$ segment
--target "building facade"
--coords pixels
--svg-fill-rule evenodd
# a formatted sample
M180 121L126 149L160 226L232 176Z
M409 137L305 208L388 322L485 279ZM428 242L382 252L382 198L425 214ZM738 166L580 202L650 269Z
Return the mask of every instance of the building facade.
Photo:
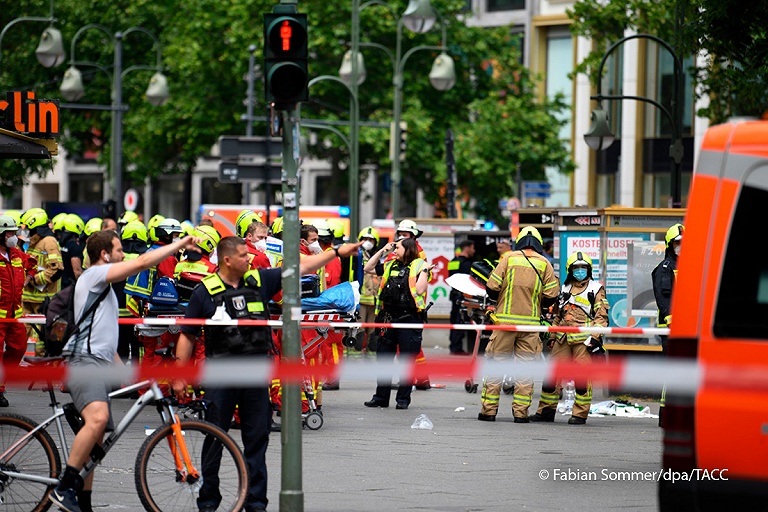
M635 100L603 101L603 108L609 113L616 140L607 150L595 152L586 145L582 136L590 127L595 88L583 73L572 77L573 69L590 53L592 41L571 35L566 9L574 4L573 0L468 0L466 23L475 26L508 26L511 33L520 35L524 63L542 78L539 93L541 99L561 92L571 106L560 138L570 149L577 170L570 176L563 176L555 170L546 171L552 192L550 198L540 202L548 206L588 206L667 207L670 200L670 159L671 125L657 108ZM218 182L218 160L215 147L209 157L200 159L195 169L187 175L163 176L136 188L142 199L138 209L148 218L156 212L183 219L190 211L193 222L201 204L275 204L280 202L280 182L274 182L269 186ZM673 62L669 54L657 44L643 40L631 40L622 45L608 61L602 85L603 93L644 97L666 104L670 100ZM32 177L28 185L11 198L2 199L1 209L24 209L50 202L100 203L104 198L103 171L93 159L73 160L62 150L51 172L42 178ZM707 127L707 121L695 116L693 85L689 76L685 81L685 99L683 121L682 201L685 206L698 141ZM327 193L332 173L329 162L304 160L301 164L302 205L335 204L335 196ZM382 216L382 207L373 201L387 184L380 179L362 179L360 225L370 224L374 217ZM416 217L432 216L432 207L417 194ZM362 177L376 177L376 172L361 172Z

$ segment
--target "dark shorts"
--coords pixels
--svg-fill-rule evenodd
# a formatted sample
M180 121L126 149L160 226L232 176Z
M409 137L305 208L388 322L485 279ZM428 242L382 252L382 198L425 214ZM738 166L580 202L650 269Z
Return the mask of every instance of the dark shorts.
M99 382L98 380L76 379L70 379L67 383L72 400L78 412L81 412L88 405L93 402L106 402L110 410L110 416L106 430L108 432L114 430L114 425L111 410L111 400L108 395L112 390L111 384L107 382ZM68 359L69 366L81 368L86 367L111 367L112 363L98 358L86 355L76 355Z

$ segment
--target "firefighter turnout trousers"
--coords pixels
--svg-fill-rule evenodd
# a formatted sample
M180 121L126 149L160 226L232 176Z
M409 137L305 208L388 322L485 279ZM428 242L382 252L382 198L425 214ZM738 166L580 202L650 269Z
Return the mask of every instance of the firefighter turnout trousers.
M534 361L540 356L542 349L539 334L534 332L493 331L488 345L486 349L486 357L498 361L507 361L514 358L516 362ZM514 417L521 418L527 418L532 399L534 382L532 378L523 376L515 376L512 409ZM502 376L485 376L481 398L482 414L495 417L498 411L502 382Z
M568 343L564 335L553 344L550 354L550 360L572 360L577 363L588 364L591 360L591 356L586 346L582 343ZM572 412L572 416L587 419L592 399L592 389L591 382L575 382L575 398ZM544 383L537 411L540 416L547 409L551 409L553 415L556 410L558 404L562 383Z

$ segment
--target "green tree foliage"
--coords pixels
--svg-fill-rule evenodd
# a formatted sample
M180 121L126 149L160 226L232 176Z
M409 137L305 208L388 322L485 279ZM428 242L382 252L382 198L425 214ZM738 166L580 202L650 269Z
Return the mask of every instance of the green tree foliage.
M515 52L510 61L494 63L500 70L498 88L482 98L478 98L469 104L469 110L472 114L473 122L464 124L456 143L456 160L466 166L472 178L466 183L466 190L476 202L474 209L485 217L500 221L499 200L509 196L511 190L519 197L515 182L516 168L520 164L522 179L527 180L546 180L545 167L556 167L562 172L573 172L574 165L569 156L569 149L559 137L559 132L565 121L563 117L557 117L552 114L567 112L568 108L560 95L545 102L537 102L533 88L534 84L527 70L520 65ZM504 134L504 142L499 144L499 133Z
M160 174L187 172L200 157L208 154L220 135L245 133L243 120L249 45L255 45L258 65L263 52L262 14L271 10L278 0L197 0L193 2L137 0L56 0L55 13L68 50L78 29L94 22L104 26L111 34L141 25L161 40L164 72L168 78L171 98L163 107L152 107L143 97L152 71L137 70L124 74L123 98L129 109L124 115L123 146L127 180L136 183ZM488 167L476 165L477 158L499 163L509 158L508 147L521 145L521 133L481 127L481 123L495 121L492 112L514 107L514 123L527 131L529 151L539 150L550 156L526 160L526 179L541 176L543 165L554 165L566 172L570 167L568 155L541 141L551 141L558 103L537 104L531 80L514 61L517 57L509 39L509 28L487 29L467 27L461 17L465 0L434 0L433 5L442 13L446 24L449 48L456 62L457 84L450 92L434 91L427 76L438 51L417 51L404 65L403 120L409 124L407 158L403 165L404 202L418 185L430 200L438 200L445 177L444 136L449 127L463 141L484 148L485 156L477 151L457 153L458 182L480 198L488 192L475 185ZM385 123L387 128L363 127L360 134L360 164L381 173L389 173L389 127L393 106L392 62L384 51L363 46L368 78L360 87L361 119ZM0 67L0 90L35 90L41 98L60 98L59 85L69 63L52 70L38 66L33 53L44 23L21 23L10 30L3 43ZM350 39L351 2L299 1L299 10L309 15L310 76L336 75ZM97 157L100 164L109 165L110 111L64 109L62 115L63 133L59 144L74 158ZM76 43L76 60L97 63L105 69L80 65L87 93L80 103L109 105L114 41L98 29L83 30ZM396 50L397 16L405 10L408 0L393 0L391 11L374 3L360 13L361 40ZM311 100L302 106L303 118L348 121L349 97L346 87L331 81L320 81L310 89ZM322 143L310 147L314 156L331 159L340 202L345 201L349 151L331 132L317 132ZM123 67L155 64L155 53L150 38L134 31L124 39ZM0 27L20 16L48 14L39 0L19 0L5 6L0 14ZM33 163L0 162L0 180L7 186L18 186ZM440 45L440 25L425 35L402 31L403 53L416 45ZM500 197L514 192L508 179L496 181L489 175L481 177ZM495 78L482 71L482 65L492 59L503 63L504 76ZM255 115L266 115L261 78L257 83ZM483 205L493 201L479 198L479 211L490 214ZM257 122L253 133L266 133L266 125ZM470 122L470 111L482 111L475 122ZM514 163L503 170L494 164L494 172L509 172Z
M724 122L729 116L740 115L762 116L768 109L768 37L768 5L764 2L746 2L739 0L659 0L652 2L644 0L580 0L568 13L574 22L570 27L574 34L592 38L596 44L595 49L576 71L588 73L594 83L597 65L608 44L622 38L626 29L656 35L676 47L681 58L702 53L706 58L705 66L686 70L696 79L698 97L707 97L710 104L697 113L715 123ZM681 26L676 28L676 16L679 12L682 16Z

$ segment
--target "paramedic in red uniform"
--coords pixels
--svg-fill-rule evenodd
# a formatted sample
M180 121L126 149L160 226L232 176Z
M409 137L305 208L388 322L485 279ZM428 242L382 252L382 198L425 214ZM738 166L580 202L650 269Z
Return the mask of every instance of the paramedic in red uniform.
M0 318L12 319L22 317L22 292L26 276L25 268L36 267L36 262L16 247L18 242L16 234L18 227L12 217L5 215L0 215ZM27 347L27 334L24 324L16 322L0 322L0 338L4 345L2 356L2 362L4 366L14 366L18 364L24 355ZM5 395L5 384L0 382L0 407L8 407L9 403Z

